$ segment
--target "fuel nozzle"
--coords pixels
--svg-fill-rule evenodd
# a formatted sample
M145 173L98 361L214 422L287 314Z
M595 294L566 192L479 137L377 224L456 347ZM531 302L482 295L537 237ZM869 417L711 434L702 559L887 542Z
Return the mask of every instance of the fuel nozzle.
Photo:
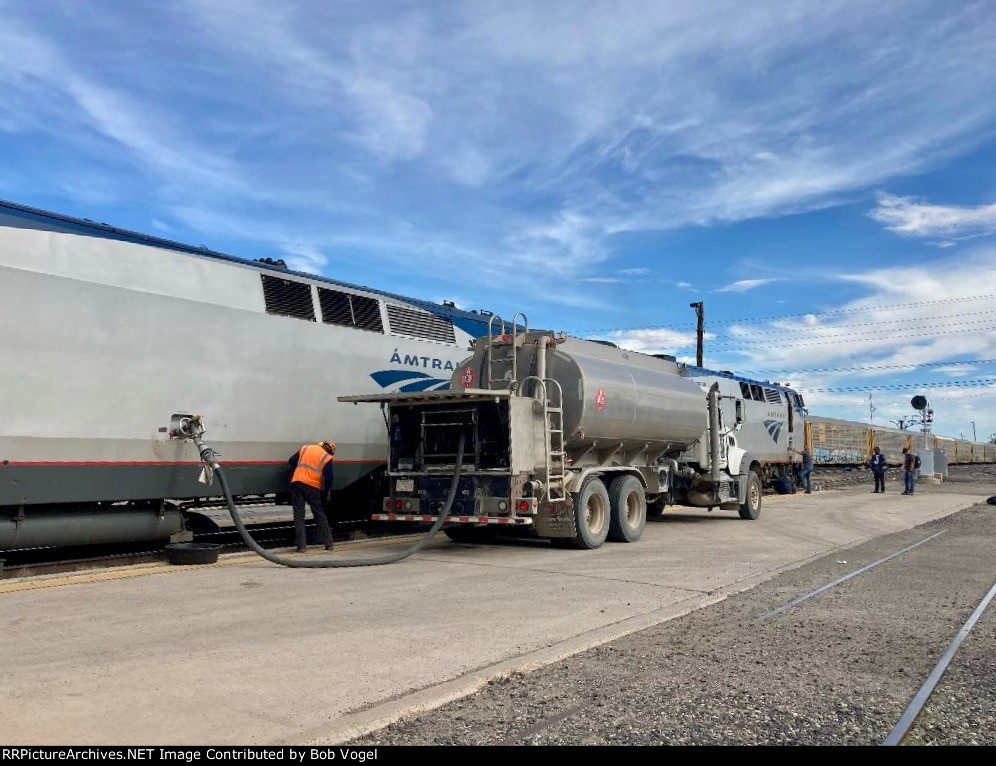
M202 438L205 431L202 415L173 414L169 433L171 438L183 441L192 441L197 448L201 459L206 464L208 473L202 476L203 483L211 483L212 476L210 470L217 466L217 454L211 447L204 443Z

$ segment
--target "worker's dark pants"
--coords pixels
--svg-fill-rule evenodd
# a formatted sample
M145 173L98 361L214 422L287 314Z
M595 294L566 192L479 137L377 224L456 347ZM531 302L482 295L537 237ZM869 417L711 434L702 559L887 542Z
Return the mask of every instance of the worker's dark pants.
M305 509L305 502L309 505L327 547L331 547L333 542L330 526L324 510L321 492L317 489L301 482L292 482L290 486L291 502L293 511L297 546L299 550L306 548Z
M905 488L906 494L913 494L915 490L916 474L914 469L909 471L904 471Z
M804 466L800 468L800 479L803 487L806 492L811 491L811 481L812 467Z
M885 476L884 472L874 472L875 488L875 492L885 492Z

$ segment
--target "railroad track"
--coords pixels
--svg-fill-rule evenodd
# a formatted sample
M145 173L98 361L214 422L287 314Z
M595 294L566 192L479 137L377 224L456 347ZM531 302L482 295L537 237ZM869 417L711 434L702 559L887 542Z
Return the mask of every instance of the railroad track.
M996 595L996 583L994 583L952 640L912 699L901 717L881 744L885 746L898 746L902 743L925 706L963 643ZM900 556L945 534L943 530L880 558L833 581L805 593L758 617L756 622L764 622L778 617L803 603Z
M4 580L23 577L77 572L105 568L166 561L165 541L156 544L142 543L61 548L20 549L0 552L0 579ZM293 545L295 541L293 522L246 525L251 535L265 548L279 548ZM333 525L333 538L338 543L353 539L357 531L368 537L397 536L399 529L382 530L372 522L348 522ZM223 554L248 550L235 529L224 529L219 531L194 533L194 541L220 544ZM307 526L310 540L317 527L310 521Z
M879 743L884 746L896 746L902 744L911 731L915 729L914 725L957 656L959 650L996 596L996 582L983 597L940 655L932 669L911 699L901 716L895 721L888 735ZM775 621L810 601L848 582L901 557L946 535L949 530L941 530L895 550L826 583L796 596L755 618L757 624ZM569 718L595 710L601 702L585 700L579 703L565 706L519 730L510 732L496 744L516 745L540 735Z

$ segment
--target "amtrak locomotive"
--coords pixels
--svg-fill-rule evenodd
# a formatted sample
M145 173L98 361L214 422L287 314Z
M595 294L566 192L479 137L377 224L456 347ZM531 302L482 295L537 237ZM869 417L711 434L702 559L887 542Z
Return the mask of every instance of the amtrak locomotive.
M287 270L277 263L248 262L225 254L0 201L0 450L0 548L162 538L180 529L183 520L176 502L211 494L199 478L200 466L196 449L168 438L178 415L200 413L229 470L235 494L270 494L287 488L287 458L304 443L333 437L337 444L336 490L353 485L386 461L385 428L381 413L338 404L336 394L362 391L422 391L445 387L472 339L486 332L487 316Z

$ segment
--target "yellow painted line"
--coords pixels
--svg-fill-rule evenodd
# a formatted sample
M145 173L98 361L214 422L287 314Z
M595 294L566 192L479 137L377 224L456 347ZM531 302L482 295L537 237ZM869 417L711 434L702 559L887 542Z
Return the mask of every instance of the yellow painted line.
M0 594L36 590L73 585L88 584L153 575L251 564L261 560L253 551L235 554L227 555L214 564L188 566L165 564L153 564L106 570L97 570L75 574L10 581L6 583L0 582ZM344 543L337 546L337 550L345 549L350 550L363 549L387 546L407 541L408 537L394 536L393 537ZM317 557L327 555L324 550L303 555L309 557Z

